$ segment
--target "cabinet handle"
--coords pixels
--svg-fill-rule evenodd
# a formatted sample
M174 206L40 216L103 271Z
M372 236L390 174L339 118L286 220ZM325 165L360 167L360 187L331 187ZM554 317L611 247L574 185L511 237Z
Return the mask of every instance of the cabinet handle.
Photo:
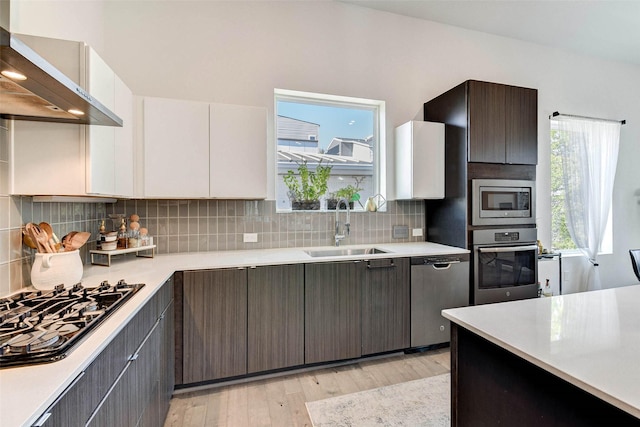
M396 266L392 260L390 263L390 264L374 266L372 265L368 262L367 264L367 268L370 269L380 269L391 268L395 268Z
M80 380L86 373L86 371L82 371L72 382L56 399L53 403L49 408L50 409L54 407ZM44 425L47 420L52 416L52 412L45 412L31 427L40 427Z
M52 414L51 412L46 412L31 426L34 427L42 427Z

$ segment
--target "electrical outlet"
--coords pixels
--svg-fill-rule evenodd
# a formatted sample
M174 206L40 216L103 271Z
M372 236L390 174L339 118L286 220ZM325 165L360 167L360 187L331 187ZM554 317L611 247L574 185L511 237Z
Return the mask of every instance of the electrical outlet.
M254 243L258 242L258 234L256 233L244 233L243 236L243 242L246 243Z
M422 228L416 228L412 229L412 236L414 237L418 237L423 236L423 232Z
M408 238L409 236L409 229L407 225L394 225L392 228L392 238Z

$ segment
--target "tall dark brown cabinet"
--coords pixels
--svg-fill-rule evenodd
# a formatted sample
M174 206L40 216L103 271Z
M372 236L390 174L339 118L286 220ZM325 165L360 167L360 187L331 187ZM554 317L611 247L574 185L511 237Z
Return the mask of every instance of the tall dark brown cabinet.
M537 90L483 81L468 80L429 101L424 104L424 120L445 123L445 199L426 201L427 221L427 237L429 241L470 249L470 232L472 228L470 221L470 183L473 178L535 180L537 157Z
M507 179L536 181L537 149L537 90L533 89L482 81L468 80L429 101L424 104L424 120L445 123L445 198L438 200L426 200L427 239L432 242L444 244L472 250L472 230L485 227L471 225L471 183L473 179ZM469 281L471 302L473 302L473 260L472 256Z

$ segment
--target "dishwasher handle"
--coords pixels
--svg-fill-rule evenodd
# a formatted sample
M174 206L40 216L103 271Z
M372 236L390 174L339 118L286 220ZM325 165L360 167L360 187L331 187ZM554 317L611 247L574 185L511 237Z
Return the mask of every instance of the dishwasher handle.
M431 264L432 268L435 270L446 270L450 269L453 264L457 264L461 262L459 261L449 261L445 263L435 263Z

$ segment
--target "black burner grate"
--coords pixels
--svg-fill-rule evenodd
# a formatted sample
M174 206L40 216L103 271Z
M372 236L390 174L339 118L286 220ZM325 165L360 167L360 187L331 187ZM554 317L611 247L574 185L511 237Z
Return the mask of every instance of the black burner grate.
M36 363L52 362L64 358L83 337L144 286L144 284L128 284L121 279L115 286L105 281L95 288L86 288L78 284L67 290L61 285L50 291L30 291L22 292L0 300L0 368Z

